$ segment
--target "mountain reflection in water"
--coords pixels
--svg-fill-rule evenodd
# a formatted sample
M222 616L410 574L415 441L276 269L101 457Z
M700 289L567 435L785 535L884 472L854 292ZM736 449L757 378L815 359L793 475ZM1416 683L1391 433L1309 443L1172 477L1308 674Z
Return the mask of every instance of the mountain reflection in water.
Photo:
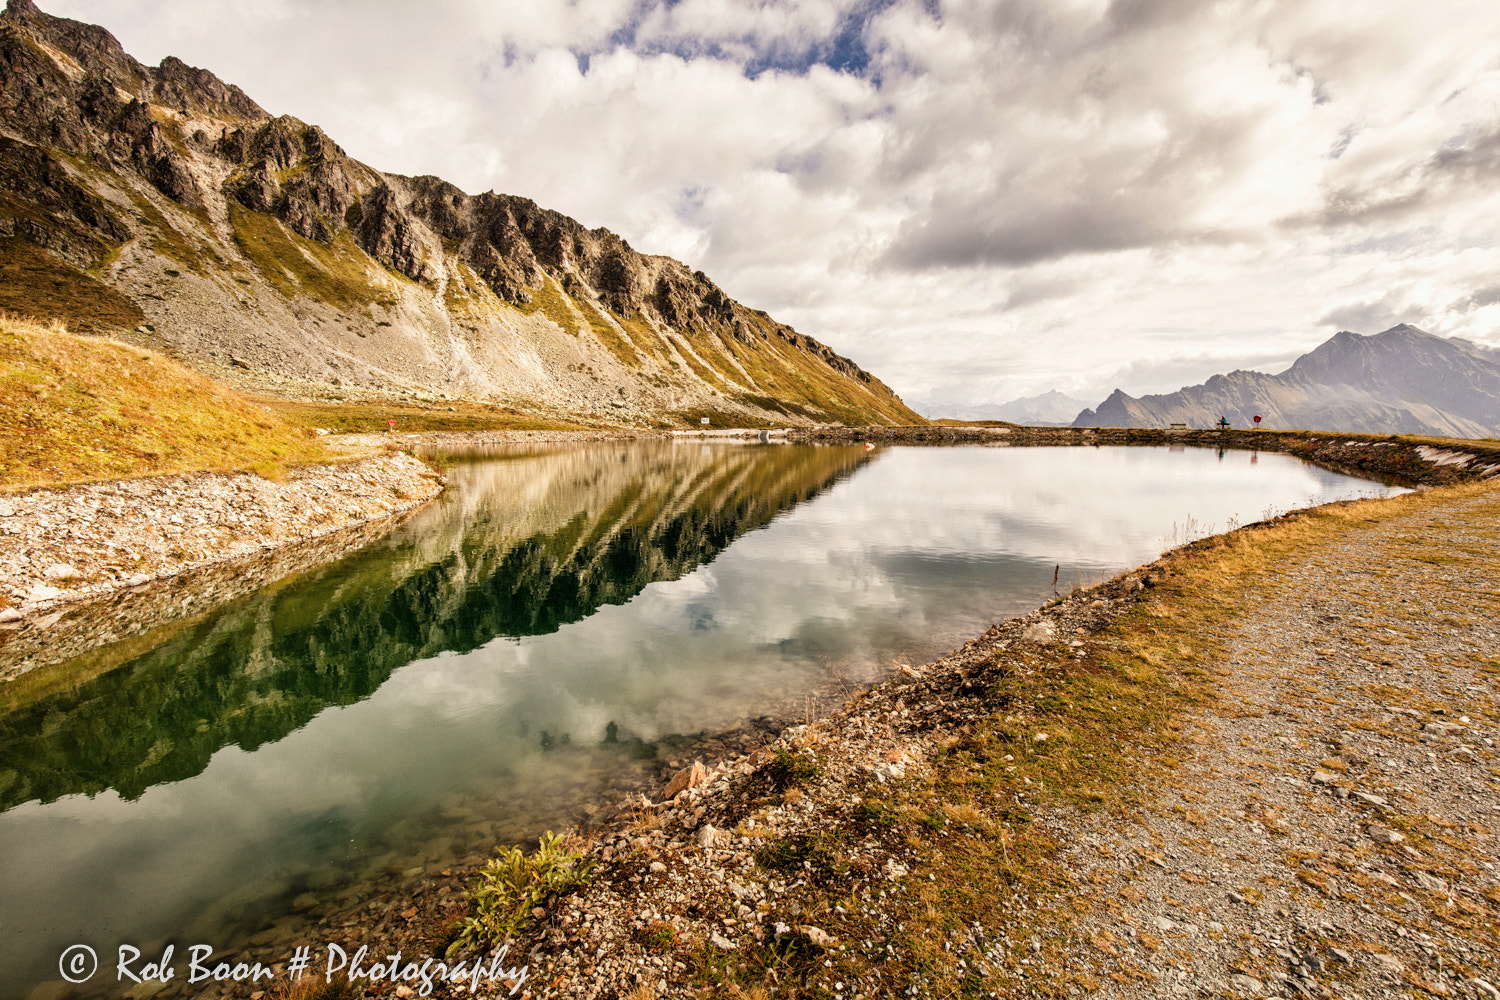
M449 498L386 540L322 569L250 596L176 632L159 645L76 690L57 694L0 716L0 810L25 801L112 789L131 800L156 783L182 780L202 772L215 751L230 744L251 751L304 725L329 705L347 705L371 695L399 666L446 651L469 652L497 638L548 634L607 605L625 603L652 582L674 580L713 558L736 539L826 488L866 461L863 448L703 448L698 446L597 444L549 450L507 449L451 461ZM50 669L86 672L88 656Z

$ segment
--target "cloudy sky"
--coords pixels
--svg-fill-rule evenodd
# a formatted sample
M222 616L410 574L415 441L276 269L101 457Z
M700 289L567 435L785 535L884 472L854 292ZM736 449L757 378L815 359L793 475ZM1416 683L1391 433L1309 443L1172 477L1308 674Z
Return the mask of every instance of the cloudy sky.
M928 414L1057 388L1095 404L1117 385L1129 392L1167 391L1240 366L1276 372L1340 328L1373 334L1398 322L1500 346L1500 4L1479 0L807 0L40 0L45 11L105 25L143 62L174 54L238 84L265 108L319 124L352 155L386 171L439 174L466 189L514 192L702 268L731 293L850 355Z

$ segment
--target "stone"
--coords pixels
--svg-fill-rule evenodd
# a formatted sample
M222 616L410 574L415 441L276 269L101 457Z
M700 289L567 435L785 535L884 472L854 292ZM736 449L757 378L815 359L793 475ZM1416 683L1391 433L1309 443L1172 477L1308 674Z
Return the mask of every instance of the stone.
M1405 970L1405 965L1394 956L1387 953L1373 953L1371 957L1375 964L1383 971L1393 974L1399 974Z
M59 562L48 565L43 571L44 579L62 581L78 579L82 576L79 570L68 564Z
M1416 871L1414 877L1418 885L1423 889L1432 892L1445 892L1449 889L1446 881L1422 871Z
M1334 773L1329 771L1319 769L1314 771L1310 780L1313 784L1324 785L1331 785L1336 781L1338 776Z
M799 934L815 946L822 948L828 948L834 945L835 938L822 929L812 925L801 925L797 928Z
M1401 844L1407 839L1404 835L1387 827L1375 824L1371 824L1366 831L1368 837L1377 843L1390 845Z
M27 596L29 602L36 603L53 599L61 595L63 591L58 588L42 584L37 584L32 587Z
M660 874L667 872L667 866L663 863L659 861L654 861L650 863L649 869L653 873Z
M1487 980L1476 977L1470 979L1468 983L1478 995L1486 1000L1500 1000L1500 989Z
M1056 627L1051 621L1044 620L1031 625L1024 630L1021 636L1022 641L1038 644L1046 644L1055 641L1058 633Z
M1384 797L1370 793L1362 792L1353 792L1350 797L1362 804L1377 807L1383 807L1389 804Z
M694 841L699 848L708 848L713 844L717 836L718 831L712 824L706 824L694 834Z
M695 761L693 765L680 771L669 781L664 794L664 798L669 800L689 789L702 784L707 781L707 771L701 761Z
M1242 974L1235 974L1230 977L1230 983L1235 989L1243 994L1254 996L1260 995L1264 990L1264 986L1261 981L1251 976Z
M710 943L721 950L737 950L737 945L733 942L725 938L715 932L710 934Z
M1170 931L1176 928L1175 922L1164 916L1156 916L1153 921L1154 925L1159 931L1166 932Z
M20 612L13 608L0 609L0 623L7 623L21 620L23 617Z
M1445 722L1433 722L1423 725L1422 731L1429 734L1447 736L1455 736L1461 734L1465 727L1457 723Z

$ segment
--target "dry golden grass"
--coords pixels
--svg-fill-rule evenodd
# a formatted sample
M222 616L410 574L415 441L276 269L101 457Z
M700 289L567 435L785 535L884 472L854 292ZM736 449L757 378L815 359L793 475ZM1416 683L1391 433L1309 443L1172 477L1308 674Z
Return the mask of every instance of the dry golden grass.
M271 475L286 464L323 460L327 454L308 432L288 425L273 414L158 353L114 340L69 335L59 324L48 327L12 317L0 317L0 490L164 473L249 468Z
M411 403L371 401L324 403L251 396L250 401L265 407L287 422L298 427L326 429L338 433L384 432L390 428L390 421L395 421L394 430L399 433L434 432L471 432L517 430L576 430L605 425L550 419L513 407L467 401L455 401L452 406L430 407Z

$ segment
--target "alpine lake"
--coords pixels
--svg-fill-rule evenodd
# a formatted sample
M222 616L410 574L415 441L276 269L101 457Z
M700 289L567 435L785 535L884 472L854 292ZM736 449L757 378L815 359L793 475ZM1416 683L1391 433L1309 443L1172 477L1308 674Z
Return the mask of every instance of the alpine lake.
M658 794L664 771L755 745L906 664L937 658L998 619L1031 611L1054 595L1137 566L1175 544L1294 508L1400 491L1316 468L1284 455L1182 448L877 447L716 443L685 440L518 446L439 456L451 488L384 538L336 562L271 585L206 613L45 669L83 679L27 701L0 704L0 996L60 998L59 955L78 942L99 952L99 982L73 991L121 996L112 965L121 942L157 956L164 945L212 944L216 955L278 956L315 940L316 922L436 873L479 863L497 848L580 822L627 795Z

